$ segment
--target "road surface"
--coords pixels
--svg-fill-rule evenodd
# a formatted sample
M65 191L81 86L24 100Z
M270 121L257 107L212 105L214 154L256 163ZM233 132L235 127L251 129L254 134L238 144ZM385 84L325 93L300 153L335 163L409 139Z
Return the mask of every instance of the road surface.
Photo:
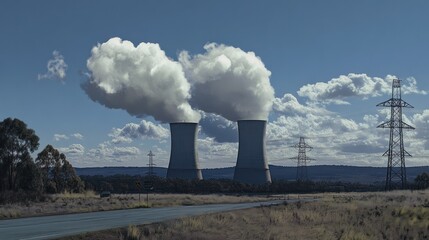
M243 209L266 205L281 204L283 200L276 201L247 203L223 204L215 204L191 206L183 206L156 208L147 208L109 211L74 214L26 218L6 220L0 220L0 239L11 240L17 239L24 240L53 239L65 236L81 234L81 233L90 232L133 225L138 225L164 221L189 216L200 215L210 213ZM291 200L286 200L289 202L304 201L314 201L310 199L295 199Z

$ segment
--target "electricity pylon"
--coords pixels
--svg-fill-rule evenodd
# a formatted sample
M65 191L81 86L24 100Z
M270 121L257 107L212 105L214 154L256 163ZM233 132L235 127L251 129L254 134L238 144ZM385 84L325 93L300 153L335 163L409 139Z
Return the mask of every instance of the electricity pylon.
M385 191L400 188L405 189L407 185L406 169L405 164L405 156L412 156L404 149L403 134L403 129L413 129L415 128L402 121L402 108L414 108L401 98L401 80L397 79L394 79L392 85L392 98L377 105L381 107L390 107L391 111L390 120L379 125L377 128L389 128L390 130L389 149L382 155L388 157Z
M292 146L290 146L298 149L298 156L289 159L296 159L297 161L297 171L296 180L299 181L308 181L307 164L307 162L311 160L315 160L315 159L307 157L306 154L306 149L312 150L312 147L305 143L305 138L300 136L300 140L298 144Z
M153 169L156 164L154 164L153 157L156 156L152 153L151 149L149 153L147 156L149 156L149 163L147 164L148 168L148 172L145 174L148 175L150 177L154 176L155 174Z

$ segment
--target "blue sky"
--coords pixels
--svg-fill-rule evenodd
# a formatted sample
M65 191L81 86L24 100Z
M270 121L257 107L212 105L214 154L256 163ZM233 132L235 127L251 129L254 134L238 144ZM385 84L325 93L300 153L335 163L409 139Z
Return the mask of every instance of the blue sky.
M294 165L284 158L295 156L295 151L286 147L298 141L298 135L304 135L315 148L313 152L318 160L312 164L341 164L385 166L386 159L380 157L386 147L387 130L375 129L376 125L386 118L374 105L390 97L385 89L378 94L364 90L344 95L341 88L328 98L315 94L320 88L311 88L306 94L299 90L307 84L327 83L344 75L351 79L364 79L366 75L370 82L379 81L372 78L386 79L386 75L393 75L404 80L404 84L413 83L405 79L415 79L415 88L403 98L417 108L404 111L411 123L420 127L413 133L407 133L409 152L417 157L407 160L410 165L426 165L429 158L428 130L429 108L425 91L429 91L428 56L429 52L428 1L182 1L1 1L0 6L0 97L0 118L15 117L25 121L41 138L41 149L48 143L64 151L75 166L141 166L147 163L147 151L153 149L159 166L168 166L169 139L164 130L169 128L150 117L143 118L146 127L154 131L142 131L138 136L130 133L142 120L130 115L124 110L107 108L91 100L80 85L86 81L84 73L88 73L87 63L93 47L114 37L130 41L137 45L141 42L158 43L168 57L177 60L180 52L186 50L192 55L204 53L203 45L213 42L254 52L271 72L270 81L278 101L269 117L268 148L270 163L278 165ZM200 132L199 148L202 167L234 166L237 143L222 140L225 135L233 135L234 124L216 116L210 116L211 123L224 124L231 132ZM58 51L67 66L64 79L55 76L38 79L39 75L47 74L47 62L53 58L53 51ZM300 109L312 113L311 115L299 113ZM126 141L119 141L117 137L124 137ZM354 77L348 74L362 74ZM300 104L295 104L293 96Z

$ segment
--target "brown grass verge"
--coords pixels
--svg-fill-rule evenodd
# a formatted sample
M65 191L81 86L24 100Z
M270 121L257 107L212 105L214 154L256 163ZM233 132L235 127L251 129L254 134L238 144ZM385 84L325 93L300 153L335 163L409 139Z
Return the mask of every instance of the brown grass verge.
M278 239L363 239L367 240L376 239L429 239L429 191L396 191L387 193L320 194L321 200L317 202L288 204L277 206L255 208L251 209L184 218L168 222L104 231L66 238L67 240L86 239L211 239L265 239L269 240Z
M0 205L0 219L5 219L36 216L53 215L88 212L113 210L124 209L152 207L178 206L183 205L198 205L203 204L226 203L250 202L257 201L267 201L275 198L267 198L267 196L247 196L217 195L215 194L207 195L175 194L149 194L149 207L146 202L146 195L142 193L140 202L138 194L115 194L107 198L101 198L93 192L89 191L82 194L66 193L60 194L48 195L45 202L32 202Z

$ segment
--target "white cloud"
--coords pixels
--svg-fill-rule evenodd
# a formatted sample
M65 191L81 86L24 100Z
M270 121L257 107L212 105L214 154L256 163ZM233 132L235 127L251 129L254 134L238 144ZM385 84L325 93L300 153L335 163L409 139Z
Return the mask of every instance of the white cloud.
M237 123L228 120L219 115L210 113L205 113L201 111L202 117L199 124L200 124L202 131L206 136L211 137L217 142L238 142L238 132Z
M79 144L71 144L70 146L61 148L58 148L59 151L67 155L69 154L72 155L83 155L85 152L85 147L83 145Z
M140 150L136 147L113 147L112 156L118 157L127 156L132 156L140 154Z
M69 138L67 135L63 134L54 134L54 141L68 140Z
M290 94L286 94L281 98L277 98L274 102L274 114L280 115L267 125L267 154L272 164L289 165L294 165L294 162L286 159L297 155L297 150L287 147L295 144L299 142L299 137L306 137L308 142L315 148L309 156L318 159L311 164L329 164L374 165L374 156L384 151L384 137L376 128L377 124L380 120L378 115L366 115L359 121L343 117L338 113L328 111L324 105L315 105L310 103L300 104L294 96ZM377 156L378 164L382 163Z
M259 119L266 120L271 109L274 96L274 90L271 85L269 79L271 72L267 70L261 59L252 52L246 52L238 48L221 44L210 43L204 46L206 53L196 55L192 57L185 51L180 53L179 61L183 66L185 70L186 76L192 84L192 95L191 104L204 111L210 113L216 113L232 121L247 119Z
M343 116L339 113L328 111L324 105L299 104L294 97L286 94L282 99L277 98L274 103L274 114L280 115L267 124L267 152L270 163L285 165L293 165L294 163L285 159L297 155L296 149L286 147L298 142L300 136L305 136L314 148L310 156L318 159L311 164L341 164L367 166L386 166L387 158L382 156L388 147L389 135L389 129L377 129L378 124L388 120L390 109L386 108L379 108L377 114L364 114L361 119L350 119ZM411 116L403 115L403 120L416 128L412 131L404 131L404 141L406 149L414 157L405 159L413 165L427 165L426 161L429 154L429 110L424 110Z
M374 138L370 136L376 131L374 126L368 128L350 119L346 119L334 114L319 116L308 114L305 116L296 115L287 117L283 116L278 117L275 121L269 123L267 127L267 152L269 159L274 161L273 164L289 165L293 165L292 161L286 162L286 158L297 155L296 149L287 147L296 144L301 136L306 137L308 142L314 147L310 157L316 158L315 164L339 164L362 165L369 164L367 156L377 151L382 152L382 146L378 141L368 140ZM353 154L349 152L360 151L360 154ZM345 156L346 151L350 153Z
M79 133L76 133L68 135L64 134L54 134L54 141L70 140L68 139L73 138L74 138L78 140L82 140L83 139L83 135Z
M71 136L79 140L81 140L85 137L81 134L79 133L73 133L75 134L71 134Z
M109 108L119 109L123 109L133 116L141 117L149 115L162 122L177 122L184 121L197 122L200 118L198 112L192 109L188 102L191 96L189 92L191 87L184 75L182 67L179 63L168 58L158 44L141 42L136 48L130 41L124 41L119 38L111 38L107 42L99 44L92 49L90 58L86 61L91 76L88 80L82 87L91 99Z
M238 143L233 143L225 142L221 143L217 142L212 138L208 137L199 138L197 143L198 149L198 155L201 168L209 168L230 167L235 166L236 160L237 159Z
M316 101L324 103L345 104L349 104L345 99L352 97L360 97L365 99L391 93L392 80L397 78L395 76L389 75L384 78L374 77L370 77L365 74L357 74L351 73L347 75L342 75L337 78L333 78L327 82L318 82L314 84L308 84L301 87L298 92L299 96L308 98L312 101ZM402 82L402 90L404 94L416 93L417 94L427 94L427 92L417 88L417 81L411 77Z
M415 94L419 94L426 95L427 93L427 91L423 90L419 90L417 86L417 81L414 77L410 77L405 80L405 84L403 83L402 82L401 87L402 93L406 94L410 94L414 93Z
M112 139L112 143L130 143L133 139L142 138L163 139L168 138L170 134L168 129L164 128L162 125L156 124L149 121L143 120L138 124L134 123L130 123L126 124L123 128L113 128L111 133L109 135Z
M97 161L110 162L126 162L131 160L135 157L140 155L140 150L136 147L132 146L128 146L124 147L112 146L109 142L105 142L100 144L99 144L97 148L90 149L88 152L88 157Z
M424 150L429 150L429 109L425 110L421 113L414 114L411 118L411 122L413 126L414 125L415 129L416 130L412 132L415 132L414 136L417 142L418 140L422 145L423 143Z
M56 50L54 51L53 52L53 58L48 61L47 66L47 73L43 74L38 74L38 80L47 79L53 79L64 80L66 76L67 65L65 62L64 58L60 53L60 52Z
M320 114L328 114L331 113L324 108L318 106L312 105L314 106L308 105L303 105L299 103L296 97L291 94L283 94L285 95L281 98L276 98L274 99L273 110L278 113L281 113L295 115Z

